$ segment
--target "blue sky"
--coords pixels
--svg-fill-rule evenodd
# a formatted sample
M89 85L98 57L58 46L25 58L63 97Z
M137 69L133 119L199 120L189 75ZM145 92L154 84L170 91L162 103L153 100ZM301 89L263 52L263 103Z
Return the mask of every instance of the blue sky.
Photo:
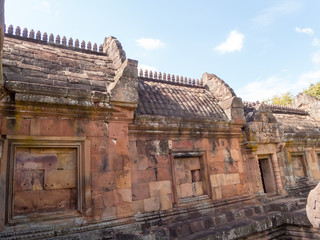
M44 32L63 35L76 39L94 42L101 44L107 36L115 36L122 44L128 58L138 60L141 67L177 75L200 79L204 72L214 73L221 78L233 88L238 96L247 101L270 99L273 95L289 91L296 94L305 89L312 83L320 81L320 21L319 16L320 0L243 0L213 1L165 0L116 0L93 0L87 1L77 0L5 0L5 21L7 25L19 26Z

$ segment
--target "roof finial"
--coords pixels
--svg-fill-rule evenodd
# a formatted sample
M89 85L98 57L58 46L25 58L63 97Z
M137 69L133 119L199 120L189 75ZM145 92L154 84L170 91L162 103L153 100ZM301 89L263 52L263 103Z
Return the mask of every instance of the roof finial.
M72 48L73 44L73 40L70 36L68 43L68 46L71 46Z
M34 31L32 28L29 33L29 38L34 39L35 35Z
M21 34L21 30L19 26L17 26L15 30L15 35L20 36Z
M93 51L97 51L97 44L95 42L93 46Z
M85 44L86 46L84 39L81 43L81 49L85 49Z
M43 37L42 41L43 40L45 42L47 42L48 38L48 36L46 32L44 32Z
M62 45L66 46L67 44L67 40L65 36L63 36L62 41Z
M51 33L49 36L49 43L54 43L54 35Z
M10 25L8 28L8 34L12 35L13 33L13 25Z
M77 38L75 41L75 47L78 48L79 48L79 40Z
M143 71L144 70L140 69L139 74L140 77L143 77Z
M61 39L59 34L58 36L57 34L56 39L55 43L57 44L60 44Z
M36 34L36 38L37 40L41 40L41 32L38 30Z
M89 50L93 49L92 48L90 40L87 44L87 49Z
M24 28L23 31L22 36L26 38L28 37L28 32L27 28Z
M103 45L101 43L99 46L99 52L103 52Z

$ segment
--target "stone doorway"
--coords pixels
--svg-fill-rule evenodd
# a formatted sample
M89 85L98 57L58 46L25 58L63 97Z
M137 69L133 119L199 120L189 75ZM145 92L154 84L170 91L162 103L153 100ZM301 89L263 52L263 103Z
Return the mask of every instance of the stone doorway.
M271 161L271 157L269 156L264 156L260 158L259 159L259 165L262 183L264 192L268 195L270 194L271 195L276 193L276 186L275 179L273 171L273 167Z

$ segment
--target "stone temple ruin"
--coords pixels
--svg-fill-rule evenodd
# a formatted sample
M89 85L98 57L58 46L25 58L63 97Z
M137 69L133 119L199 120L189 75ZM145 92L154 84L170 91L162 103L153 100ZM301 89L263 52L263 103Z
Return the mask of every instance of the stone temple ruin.
M148 71L138 71L137 61L128 59L118 40L110 36L99 46L62 37L9 26L4 30L4 36L1 40L2 52L0 119L0 239L221 239L318 239L320 235L312 225L318 226L316 221L309 222L305 211L307 194L320 181L320 101L308 95L299 94L291 107L287 107L243 102L225 82L213 74L204 73L199 81L175 75ZM318 210L317 199L312 204L311 210Z

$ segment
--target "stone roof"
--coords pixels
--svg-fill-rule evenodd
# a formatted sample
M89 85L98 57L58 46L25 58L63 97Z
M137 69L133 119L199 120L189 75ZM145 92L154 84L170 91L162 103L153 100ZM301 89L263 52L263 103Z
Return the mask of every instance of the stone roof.
M291 114L275 113L274 114L274 115L278 122L281 130L282 130L284 134L293 136L298 137L319 137L320 133L320 122L308 115Z
M65 36L61 45L58 35L54 44L52 35L51 34L49 43L45 32L42 38L37 35L34 39L34 33L30 32L29 36L24 32L22 37L18 30L14 36L12 31L9 26L8 32L5 34L3 52L3 67L5 86L6 90L16 93L22 93L60 97L75 99L102 99L107 97L107 88L108 84L114 81L115 71L112 61L106 53L98 52L96 44L91 49L91 43L87 42L87 47L80 48L79 41L76 41L73 47L73 40L69 38L69 45L66 45L66 40Z
M180 79L179 77L173 77L171 81L160 79L156 79L148 77L144 77L140 76L138 81L139 97L139 102L135 113L139 115L145 114L150 115L169 116L187 118L208 118L218 120L226 121L227 117L222 108L218 105L217 101L209 91L202 87L199 81L186 81L181 77L181 82L175 79Z

